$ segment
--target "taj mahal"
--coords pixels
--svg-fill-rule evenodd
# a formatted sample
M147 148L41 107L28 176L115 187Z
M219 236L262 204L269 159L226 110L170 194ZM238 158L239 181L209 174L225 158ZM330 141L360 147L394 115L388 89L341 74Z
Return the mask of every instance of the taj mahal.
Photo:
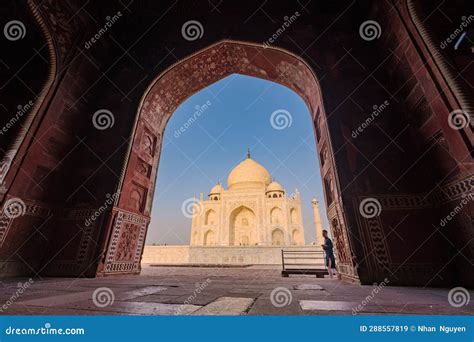
M143 263L177 264L281 264L281 248L287 248L302 250L319 250L324 241L322 235L323 230L319 208L319 202L315 199L311 200L316 237L316 241L306 244L301 207L301 195L297 189L289 196L281 184L274 180L267 169L251 157L249 151L246 158L235 166L227 176L227 189L220 182L211 188L206 199L201 192L199 198L194 200L191 220L190 245L145 246Z
M202 194L192 218L191 246L257 246L304 245L304 232L301 211L301 200L299 192L295 190L294 195L288 197L282 185L272 179L270 173L260 164L251 158L249 152L246 159L241 162L229 173L227 181L227 190L219 183L210 190L207 200L204 200Z

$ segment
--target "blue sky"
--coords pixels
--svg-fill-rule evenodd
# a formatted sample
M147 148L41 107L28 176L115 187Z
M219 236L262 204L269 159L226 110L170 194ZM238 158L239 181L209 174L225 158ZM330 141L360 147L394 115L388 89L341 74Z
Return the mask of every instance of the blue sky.
M251 151L252 158L268 169L274 179L284 186L289 196L298 188L302 197L302 209L306 243L314 241L315 231L312 214L311 200L314 196L320 201L323 226L327 228L327 221L320 173L316 150L313 127L308 109L303 100L290 89L276 83L243 75L233 74L203 89L189 98L179 106L166 126L161 154L152 213L152 218L147 237L147 244L189 244L191 225L191 220L183 215L181 208L184 200L193 197L199 197L200 192L204 192L205 198L212 187L220 180L227 189L227 175L236 165L246 157L248 147ZM197 119L188 126L184 124L193 116ZM194 115L196 108L202 108L199 115Z

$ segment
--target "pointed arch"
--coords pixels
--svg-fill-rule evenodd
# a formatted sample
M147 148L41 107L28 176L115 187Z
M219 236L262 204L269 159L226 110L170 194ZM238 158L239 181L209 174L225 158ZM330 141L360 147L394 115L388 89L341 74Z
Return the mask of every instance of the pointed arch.
M210 230L208 230L204 235L204 246L212 246L216 244L215 234L214 231Z
M299 222L298 212L295 208L291 208L290 211L290 215L291 223L294 224L298 224Z
M229 240L229 245L234 246L240 246L254 245L258 243L258 240L256 226L257 224L255 212L247 206L240 206L232 211L229 218L230 225Z
M272 225L279 225L283 223L283 211L278 207L273 207L270 212L270 220Z
M206 211L205 216L205 225L213 225L217 224L217 215L215 210L211 209L210 209Z
M272 245L277 246L284 245L284 234L282 230L278 228L277 228L272 231Z

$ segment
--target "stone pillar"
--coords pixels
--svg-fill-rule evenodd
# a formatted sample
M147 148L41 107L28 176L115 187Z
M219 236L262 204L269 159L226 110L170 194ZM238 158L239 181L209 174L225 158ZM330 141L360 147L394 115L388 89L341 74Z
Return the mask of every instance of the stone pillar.
M316 233L316 245L319 246L323 244L324 244L324 239L322 235L322 229L323 231L319 207L319 203L315 197L312 201L313 213L315 227Z

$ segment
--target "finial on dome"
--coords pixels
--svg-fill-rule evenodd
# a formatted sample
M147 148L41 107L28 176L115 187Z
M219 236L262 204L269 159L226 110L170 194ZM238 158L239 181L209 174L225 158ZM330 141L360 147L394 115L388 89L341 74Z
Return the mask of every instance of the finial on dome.
M250 159L251 158L250 149L249 147L247 150L247 158Z

